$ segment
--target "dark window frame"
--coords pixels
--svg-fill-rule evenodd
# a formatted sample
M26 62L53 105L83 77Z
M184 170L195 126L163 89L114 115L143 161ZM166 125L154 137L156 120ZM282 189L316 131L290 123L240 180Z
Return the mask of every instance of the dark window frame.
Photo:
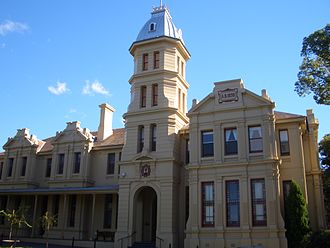
M154 57L154 62L153 60L154 64L154 69L159 69L160 57L160 52L158 51L154 51L153 55Z
M8 158L7 174L7 177L12 177L13 175L13 174L14 158Z
M59 214L60 202L60 195L53 195L52 200L52 208L54 216L57 218ZM58 221L55 221L54 226L56 227L58 225Z
M260 125L255 125L251 126L248 126L248 131L249 147L249 153L262 153L263 151L263 139L262 126ZM260 128L260 131L261 137L256 138L252 138L250 137L250 133L252 128L255 128L258 127ZM253 140L261 140L261 150L252 150L251 147L252 149L251 145L251 141L255 141Z
M65 158L65 154L64 153L60 153L59 155L58 153L58 161L57 174L59 175L63 175L64 169Z
M141 86L140 91L141 91L140 94L141 94L140 97L140 106L141 108L145 108L146 106L146 98L147 92L147 88L144 84L144 86Z
M201 153L202 157L213 157L214 155L214 134L213 130L205 130L201 131ZM204 138L204 134L205 135L208 133L212 133L212 142L206 142ZM209 149L210 149L210 151L206 151ZM210 145L211 144L213 145Z
M113 205L112 207L113 201L113 195L111 194L106 194L104 198L104 209L103 224L103 228L110 229L112 226L112 219Z
M156 151L157 145L157 125L155 124L151 124L150 129L151 133L150 138L151 147L151 151Z
M201 185L201 195L202 195L201 200L202 212L201 210L202 223L202 227L214 227L215 225L215 196L214 183L213 181L209 181L207 182L202 182ZM211 200L207 200L206 197L206 186L207 186L210 185L212 186L212 198ZM212 208L212 215L207 215L206 210L207 206L208 207ZM210 217L211 221L207 221Z
M226 223L227 227L240 227L240 191L239 180L237 179L233 180L227 180L225 181L225 185L226 205ZM233 206L234 209L235 207L238 208L238 219L237 221L233 220L230 219L230 210ZM231 199L231 195L230 194L232 193L229 188L231 183L237 185L237 192L234 192L238 195L237 199Z
M144 71L148 70L148 60L149 58L148 53L144 53L142 56L142 70Z
M73 174L78 174L80 173L81 159L81 152L75 152L74 155L74 163Z
M0 209L3 210L7 209L8 196L7 195L3 195L1 196L0 197ZM4 215L0 215L0 225L4 225L5 223L5 217Z
M157 106L158 104L158 84L153 84L152 87L152 106Z
M75 218L77 203L77 195L70 195L69 201L68 212L68 219L67 226L71 228L75 227Z
M252 209L251 207L252 213L252 226L256 226L254 227L261 226L267 226L267 211L266 192L265 179L263 178L257 178L255 179L251 179L251 199ZM259 183L261 182L262 184L262 198L255 198L255 192L254 183ZM263 211L263 220L258 220L257 217L256 208L257 204L260 205L262 205Z
M45 177L48 178L51 176L51 172L52 158L47 158L46 161L46 168Z
M0 163L0 181L2 178L3 170L4 166L4 162L2 160Z
M108 153L107 158L107 175L113 175L115 171L116 157L115 153Z
M225 155L237 155L238 153L238 139L237 137L235 141L227 141L227 131L237 130L236 131L236 136L238 136L237 129L236 127L233 127L229 128L225 128L224 130L224 134L225 150ZM234 151L229 150L234 146Z
M26 170L28 158L25 156L21 158L21 162L20 175L21 177L25 177L26 173Z
M280 129L279 132L279 140L280 150L280 154L283 156L289 156L290 154L290 149L289 134L288 129ZM286 132L287 137L287 141L282 141L281 136L281 132ZM284 150L284 147L287 146L287 151Z
M190 162L190 141L188 137L185 141L185 164L189 164Z
M142 151L144 147L144 126L142 125L138 127L138 132L137 151L138 153L142 152Z

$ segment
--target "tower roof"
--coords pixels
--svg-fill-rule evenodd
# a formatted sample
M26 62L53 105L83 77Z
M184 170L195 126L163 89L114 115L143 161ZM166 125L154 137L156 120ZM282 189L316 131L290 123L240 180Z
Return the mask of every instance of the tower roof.
M151 17L144 25L139 33L135 42L151 39L164 36L172 38L178 39L183 43L182 33L181 29L177 29L174 24L170 15L168 8L165 6L161 6L159 7L155 7L151 13Z

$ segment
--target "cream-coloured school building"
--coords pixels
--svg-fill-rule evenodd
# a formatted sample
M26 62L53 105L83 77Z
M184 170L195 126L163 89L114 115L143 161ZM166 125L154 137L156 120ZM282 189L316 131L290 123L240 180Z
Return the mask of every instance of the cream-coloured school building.
M138 247L205 248L244 247L285 248L284 205L290 184L293 179L300 185L308 204L311 226L315 231L325 227L322 187L318 157L318 122L311 109L306 111L306 116L275 111L275 104L263 89L259 95L246 89L241 78L212 84L203 81L203 87L209 87L211 92L200 101L194 100L191 109L186 108L189 85L186 79L186 64L191 56L183 40L181 30L176 28L166 7L161 6L153 9L151 17L142 28L129 50L134 59L134 72L129 80L131 101L124 116L125 128L112 129L112 117L118 118L113 107L106 103L100 105L100 119L98 131L91 131L78 121L68 122L65 129L46 139L40 140L26 128L21 129L3 145L4 152L0 154L0 209L17 209L21 206L28 207L27 217L33 228L21 228L18 234L23 240L42 241L46 234L40 225L40 218L47 210L58 217L58 221L49 234L51 242L71 244L72 236L78 246L93 247L93 239L97 238L97 247ZM0 234L8 235L9 225L2 216L0 220Z

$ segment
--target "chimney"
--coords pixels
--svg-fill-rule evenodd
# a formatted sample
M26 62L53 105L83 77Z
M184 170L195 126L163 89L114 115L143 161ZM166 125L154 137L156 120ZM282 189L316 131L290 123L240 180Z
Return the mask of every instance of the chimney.
M269 95L268 97L266 89L262 89L261 93L263 98L267 99L268 101L269 99Z
M113 112L116 110L108 104L106 103L102 103L104 104L99 105L100 109L100 123L98 129L97 141L101 141L107 138L113 134L112 124Z
M198 104L198 100L197 99L193 99L192 102L192 107L193 107Z

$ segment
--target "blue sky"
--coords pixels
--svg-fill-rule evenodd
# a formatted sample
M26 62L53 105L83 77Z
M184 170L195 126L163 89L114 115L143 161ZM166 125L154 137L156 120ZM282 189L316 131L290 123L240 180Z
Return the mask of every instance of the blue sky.
M133 61L128 49L145 22L149 19L152 6L159 6L159 0L124 1L94 0L59 0L53 1L31 0L0 0L0 81L1 103L0 142L1 146L16 133L16 129L26 127L40 139L47 138L64 129L68 121L80 120L82 126L97 131L99 119L99 104L107 102L115 108L114 127L123 127L122 115L126 112L130 95L128 80L133 72ZM270 96L276 103L276 110L305 115L306 109L313 108L316 116L320 122L320 131L319 138L330 131L330 107L315 104L311 96L300 98L294 91L294 84L301 60L300 53L303 38L316 30L324 27L329 21L330 2L326 0L254 1L179 1L169 0L163 2L168 6L176 26L182 29L185 43L192 57L187 66L187 80L191 86L188 95L188 105L191 106L191 101L194 97L200 100L212 91L214 82L242 77L245 87L259 94L264 87Z

